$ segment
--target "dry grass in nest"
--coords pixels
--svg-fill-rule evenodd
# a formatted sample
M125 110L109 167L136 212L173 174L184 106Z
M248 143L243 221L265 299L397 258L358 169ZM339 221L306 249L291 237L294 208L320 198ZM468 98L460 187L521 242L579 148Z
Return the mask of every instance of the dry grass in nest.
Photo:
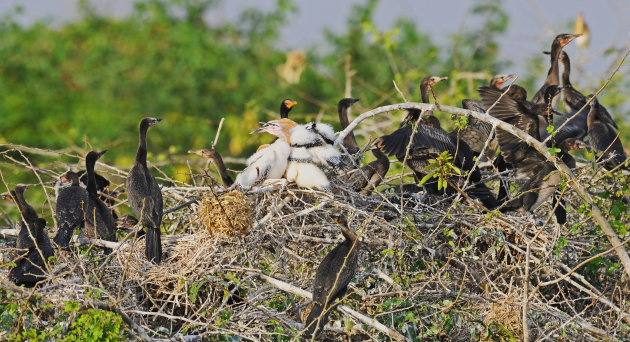
M214 194L207 195L201 202L198 209L198 217L211 235L233 237L237 235L243 235L247 233L254 223L254 219L252 210L253 204L251 200L241 192L235 190L218 196Z
M505 301L498 302L489 304L487 313L484 320L484 323L488 329L486 335L481 337L483 341L494 341L498 338L501 340L512 336L517 340L521 340L523 335L522 328L522 320L521 311L522 307L519 303L517 298L508 297Z
M158 266L148 262L144 256L144 240L137 241L133 246L125 246L117 255L120 266L128 263L127 279L133 283L140 284L146 294L150 296L150 300L155 304L165 301L172 301L184 309L198 309L199 305L214 303L220 303L223 294L222 289L215 289L211 286L201 287L197 295L201 300L191 301L189 287L198 282L202 282L205 277L211 277L215 275L217 270L217 257L220 257L220 244L204 230L199 230L192 234L182 236L171 244L164 244L164 258Z

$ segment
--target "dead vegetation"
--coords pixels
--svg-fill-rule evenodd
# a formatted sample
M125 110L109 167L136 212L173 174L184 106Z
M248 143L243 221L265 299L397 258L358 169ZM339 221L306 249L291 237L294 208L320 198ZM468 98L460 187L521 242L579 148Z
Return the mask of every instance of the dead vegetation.
M342 239L329 215L343 213L364 244L359 257L360 266L340 309L333 311L328 329L319 337L325 340L481 340L486 341L521 340L526 316L531 340L623 340L629 338L628 280L605 237L591 219L589 209L568 186L565 195L570 205L567 225L557 226L549 215L549 203L538 209L536 219L521 215L485 214L463 197L402 196L394 191L400 175L389 176L386 185L369 197L352 192L344 172L332 176L336 190L332 193L299 189L284 184L253 190L246 197L228 193L207 176L196 175L193 185L180 183L163 175L165 208L174 208L165 214L164 261L159 265L150 264L144 257L144 244L133 232L119 237L119 245L110 256L104 257L95 240L56 255L49 281L32 290L17 288L7 281L8 264L2 267L3 291L19 302L29 302L21 310L32 310L36 315L22 315L16 330L31 326L46 330L67 301L119 313L135 338L171 338L186 335L187 341L202 337L214 340L236 335L249 340L293 340L301 333L301 319L307 311L313 275L322 257ZM601 171L595 175L590 164L583 164L576 174L582 184L600 184L598 191L621 189L626 176L608 177ZM57 154L61 152L11 146L2 155L29 169L28 154ZM39 174L50 199L54 201L54 180L65 168L29 168ZM99 172L114 180L126 174L123 170L101 165ZM233 230L208 231L205 223L212 219ZM5 261L9 261L11 238L7 238L2 252ZM198 198L201 204L181 205Z

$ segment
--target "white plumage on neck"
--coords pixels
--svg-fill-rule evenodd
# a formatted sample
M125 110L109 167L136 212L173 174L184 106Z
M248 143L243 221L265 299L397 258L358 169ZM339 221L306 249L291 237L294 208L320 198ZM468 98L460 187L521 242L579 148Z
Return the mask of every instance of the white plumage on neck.
M269 179L278 179L282 177L287 167L287 161L291 151L290 146L285 142L279 139L267 147L260 150L247 159L247 166L236 178L235 183L243 187L250 187Z

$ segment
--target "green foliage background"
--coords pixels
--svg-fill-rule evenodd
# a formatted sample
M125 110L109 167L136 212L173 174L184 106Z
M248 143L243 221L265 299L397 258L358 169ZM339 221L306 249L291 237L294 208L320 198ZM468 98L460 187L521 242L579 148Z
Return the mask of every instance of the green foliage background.
M449 76L449 81L436 90L441 103L458 105L463 98L476 97L476 89L494 74L509 72L509 62L497 60L498 38L508 27L509 19L499 2L488 0L476 1L471 11L480 23L438 44L409 20L399 20L388 32L380 32L372 22L377 0L369 0L354 6L344 31L323 33L326 48L307 50L305 69L297 83L289 84L276 71L286 60L288 51L280 47L280 30L297 7L289 0L278 0L274 10L266 13L256 9L244 9L237 20L220 24L204 22L203 14L217 4L215 0L141 0L136 3L132 14L124 18L104 17L92 10L89 1L79 1L83 16L76 21L56 26L44 21L25 26L18 25L19 10L4 16L0 21L0 142L67 151L82 155L92 149L109 149L102 162L122 168L131 167L136 149L138 122L146 115L165 119L149 133L150 160L159 165L169 176L182 181L188 181L188 150L211 145L221 117L226 120L217 149L225 156L245 157L270 137L248 134L259 122L276 118L280 100L289 97L300 102L291 115L299 122L317 119L337 125L336 104L346 91L345 63L348 58L353 72L351 96L362 98L354 110L359 112L381 105L403 101L391 84L394 79L410 100L418 100L418 85L421 78L429 74ZM0 168L7 183L35 183L35 177L5 158L0 161ZM518 81L533 93L546 68L542 55L532 52L532 75L525 75ZM33 164L50 163L60 170L78 162L76 158L49 159L32 155ZM395 113L386 118L392 122L367 132L376 137L397 125L399 117ZM604 104L614 107L626 99L618 91L606 92ZM609 89L620 89L624 85L615 78ZM44 193L30 195L42 202ZM550 42L541 42L541 50L548 46ZM360 142L366 142L366 136L359 136ZM20 161L21 156L9 153Z

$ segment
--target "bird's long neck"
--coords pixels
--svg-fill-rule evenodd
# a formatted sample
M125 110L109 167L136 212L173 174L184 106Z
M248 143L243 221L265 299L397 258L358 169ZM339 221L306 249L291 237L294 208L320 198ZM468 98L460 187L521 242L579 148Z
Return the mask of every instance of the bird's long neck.
M221 156L217 154L212 159L212 160L220 175L225 186L228 187L232 185L233 184L233 180L232 179L229 175L223 161Z
M379 164L385 164L385 163L389 164L389 159L385 153L381 150L377 148L376 149L372 149L372 154L376 157Z
M351 131L344 139L344 145L348 150L349 153L354 154L359 151L359 147L357 143L353 132ZM348 113L348 107L350 106L341 103L338 107L338 113L340 122L343 130L347 128L349 124Z
M139 133L139 142L135 160L136 163L141 165L146 166L147 153L146 138L146 134L148 129L148 125L143 121L140 126Z
M280 117L283 118L288 118L289 112L290 112L290 108L287 107L283 104L280 109Z
M551 51L550 63L551 63L546 80L547 84L554 85L559 85L558 66L558 58L562 50L562 46L559 41L554 40Z
M587 118L587 127L589 128L594 124L597 119L597 107L595 104L591 104L590 110L589 110Z
M289 145L291 144L290 141L290 136L289 129L288 129L285 127L284 127L279 135L277 135L279 140L283 141Z
M26 202L22 191L15 191L11 193L14 197L15 203L18 208L23 217L26 213Z
M344 236L346 240L345 242L351 245L356 243L355 242L355 241L358 242L356 233L349 229L349 228L341 226L341 231Z
M86 161L86 171L88 179L87 190L90 195L97 195L97 188L96 179L94 171L94 167L96 162L96 160L92 160L91 158L87 160Z
M430 103L430 99L429 94L431 90L431 86L426 82L422 82L420 86L421 98L422 103ZM427 111L426 110L425 115L433 115L433 111Z
M563 86L566 87L572 87L572 85L570 81L570 74L571 68L570 61L568 55L565 54L562 63L563 61L563 71L562 76Z

